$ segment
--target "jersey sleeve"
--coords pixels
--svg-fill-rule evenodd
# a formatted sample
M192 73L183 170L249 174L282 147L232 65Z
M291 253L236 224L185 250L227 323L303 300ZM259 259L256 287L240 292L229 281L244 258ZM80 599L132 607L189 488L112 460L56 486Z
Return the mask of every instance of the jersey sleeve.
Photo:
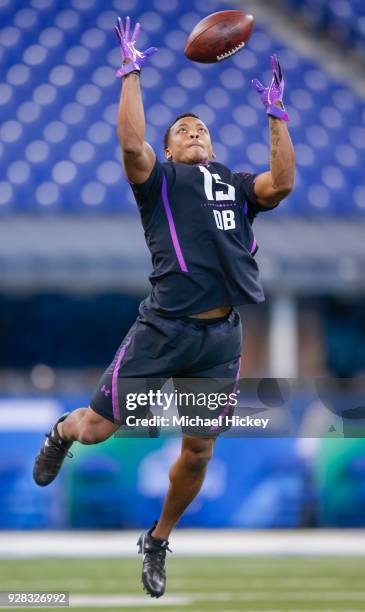
M152 209L157 201L161 192L163 173L162 164L156 159L156 161L150 175L144 183L130 183L130 185L137 203L142 212L148 208Z
M258 203L257 198L255 194L254 188L256 177L257 179L258 174L239 172L234 174L238 178L242 196L245 213L246 213L251 224L259 212L267 212L273 209L262 206Z

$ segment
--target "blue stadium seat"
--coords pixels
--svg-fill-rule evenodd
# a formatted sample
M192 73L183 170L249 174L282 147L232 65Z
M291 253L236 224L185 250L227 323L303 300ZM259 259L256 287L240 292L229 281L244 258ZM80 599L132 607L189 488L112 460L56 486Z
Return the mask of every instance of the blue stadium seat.
M129 213L136 212L131 191L123 176L116 132L117 109L121 83L114 77L119 61L119 51L113 31L116 16L130 14L132 21L141 20L140 48L155 45L160 48L143 71L143 90L147 122L146 136L162 159L163 134L170 121L177 115L188 110L197 113L210 127L218 160L237 170L260 172L268 168L269 158L267 119L258 97L250 85L253 76L265 81L271 78L269 55L276 50L282 63L287 82L286 97L292 137L297 151L298 175L296 188L279 214L296 215L363 215L365 211L363 170L365 159L365 104L353 91L324 72L312 61L272 38L268 31L259 26L247 47L228 61L213 66L190 63L184 56L183 49L188 32L206 14L222 7L216 0L179 2L175 0L153 0L147 5L141 0L112 0L108 7L100 0L72 0L63 7L55 0L31 0L24 9L14 0L0 0L0 61L3 78L0 88L0 153L1 175L0 210L2 214L18 210L87 212L120 210ZM286 0L291 7L311 15L318 28L326 27L335 17L353 31L365 32L363 1Z
M295 13L304 16L311 26L315 26L319 30L326 31L335 38L336 42L355 48L364 54L365 52L365 6L363 0L283 0L286 5Z

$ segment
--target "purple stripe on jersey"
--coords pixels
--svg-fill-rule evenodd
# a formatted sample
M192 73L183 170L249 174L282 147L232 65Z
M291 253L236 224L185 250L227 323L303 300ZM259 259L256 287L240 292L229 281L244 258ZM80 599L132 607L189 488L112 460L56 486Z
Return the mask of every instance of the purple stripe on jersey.
M255 250L257 246L257 242L255 237L254 237L252 245L250 250L250 254L252 254Z
M234 385L231 393L236 393L236 391L240 378L241 360L241 356L239 359L238 368ZM225 417L229 411L230 407L231 407L230 400L228 400L223 410L220 414L219 416L221 417ZM217 430L219 426L211 426L211 431Z
M112 402L113 414L115 421L121 421L120 413L118 397L118 376L120 367L125 355L127 347L130 343L132 338L128 336L122 346L121 346L113 372L112 377Z
M246 200L244 203L244 213L247 217L248 211L248 204Z
M178 239L176 232L175 226L169 202L167 191L167 183L165 175L162 181L162 198L166 214L168 221L170 233L174 248L180 267L183 272L189 272L183 256Z

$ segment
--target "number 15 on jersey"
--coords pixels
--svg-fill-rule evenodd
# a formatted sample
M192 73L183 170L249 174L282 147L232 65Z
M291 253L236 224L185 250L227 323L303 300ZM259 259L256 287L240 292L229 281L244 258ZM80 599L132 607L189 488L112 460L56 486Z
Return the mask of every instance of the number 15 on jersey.
M204 188L207 200L212 201L235 201L235 187L222 181L220 176L216 173L212 174L206 167L199 165L200 170L204 176ZM213 210L214 218L218 229L223 230L233 229L236 227L234 210L225 210L221 211L217 210ZM217 189L217 186L222 186L226 189L222 190ZM214 182L214 194L213 191L213 180Z

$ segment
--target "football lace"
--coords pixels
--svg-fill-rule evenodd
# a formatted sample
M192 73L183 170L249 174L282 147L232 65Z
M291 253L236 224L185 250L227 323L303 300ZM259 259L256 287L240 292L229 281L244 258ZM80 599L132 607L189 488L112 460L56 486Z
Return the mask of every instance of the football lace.
M228 51L222 54L217 56L217 60L219 61L224 59L232 55L238 51L243 47L245 46L245 42L241 42L240 44Z

